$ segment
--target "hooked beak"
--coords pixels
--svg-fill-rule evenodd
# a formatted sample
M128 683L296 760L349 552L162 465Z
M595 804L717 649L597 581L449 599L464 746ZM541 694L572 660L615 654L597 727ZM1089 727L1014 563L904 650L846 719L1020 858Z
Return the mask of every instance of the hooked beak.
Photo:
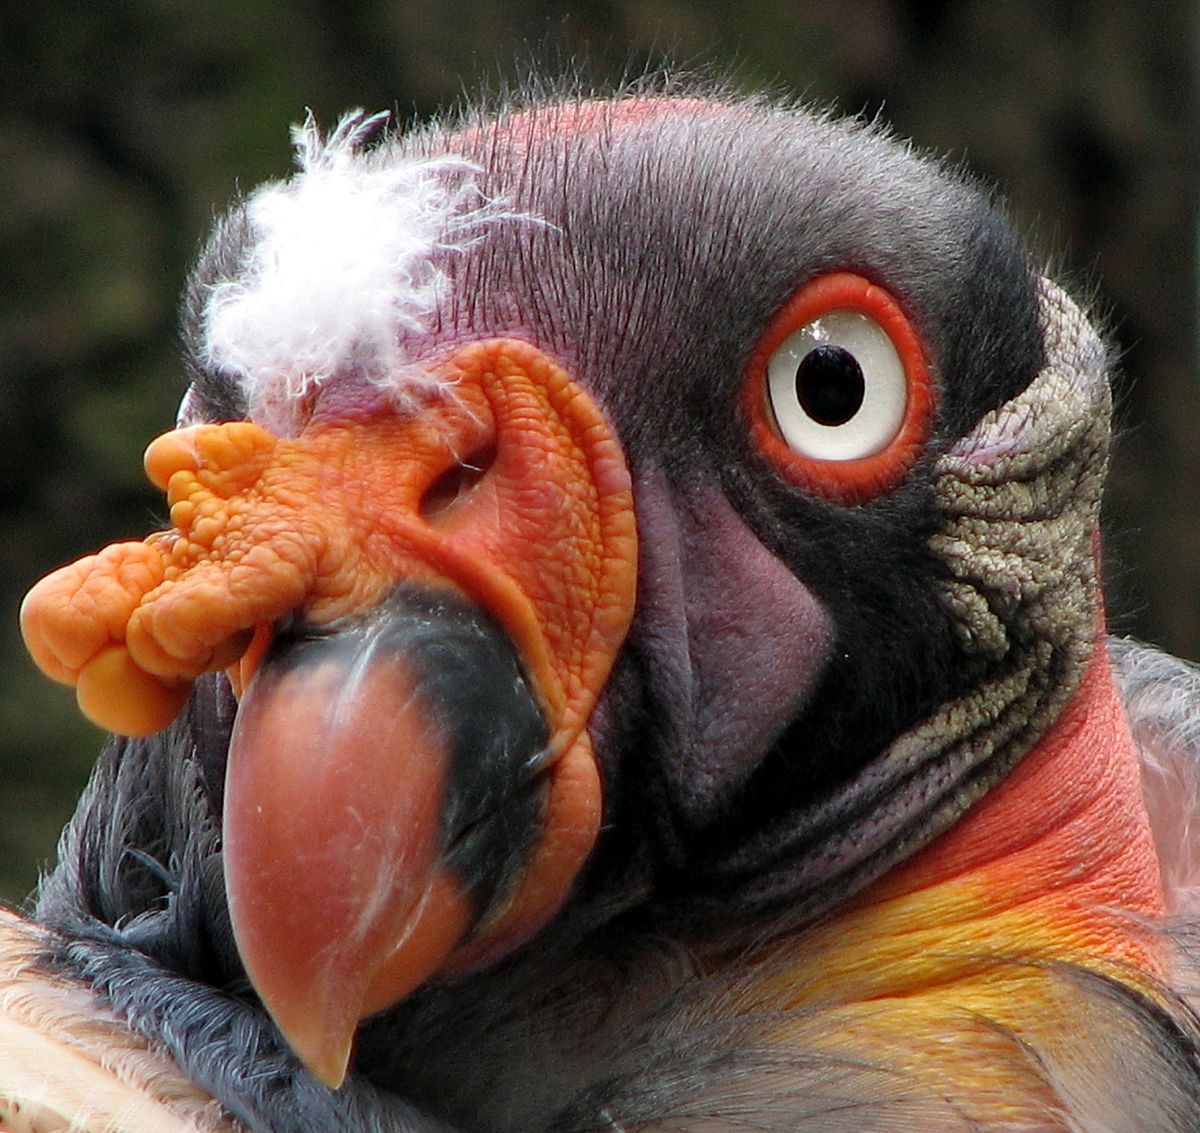
M244 691L230 746L223 827L227 889L238 945L252 983L291 1042L317 1076L330 1083L341 1081L357 1021L397 1001L445 966L450 954L525 935L535 927L513 907L522 886L547 884L548 864L537 862L537 846L550 831L549 725L509 640L483 612L452 593L403 587L365 616L278 639ZM576 797L575 834L586 853L596 817L587 797ZM533 912L534 922L554 911L551 900Z
M586 725L633 616L637 536L628 474L618 442L598 406L552 360L527 343L498 339L461 348L443 367L448 393L407 415L385 406L347 418L313 419L295 439L280 439L249 423L195 427L162 437L147 451L147 472L168 492L173 530L140 543L117 545L44 579L25 600L22 625L33 656L51 676L76 684L83 710L113 730L151 732L168 724L196 674L227 666L242 697L229 751L223 857L237 946L255 989L292 1047L322 1081L337 1086L345 1075L357 1024L432 978L493 963L542 928L567 898L600 828L601 781Z

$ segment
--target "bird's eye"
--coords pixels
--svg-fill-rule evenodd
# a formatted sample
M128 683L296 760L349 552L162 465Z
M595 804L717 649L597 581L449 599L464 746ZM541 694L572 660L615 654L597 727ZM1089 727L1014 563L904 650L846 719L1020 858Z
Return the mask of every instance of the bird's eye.
M770 326L751 362L747 394L756 440L790 480L844 503L859 503L894 485L912 464L928 432L933 399L928 364L914 328L890 293L862 277L843 272L820 277L801 288Z
M844 308L812 320L788 337L767 360L767 393L769 406L783 439L796 452L815 459L844 461L858 459L880 451L894 438L903 421L907 400L907 383L903 364L887 333L870 316Z

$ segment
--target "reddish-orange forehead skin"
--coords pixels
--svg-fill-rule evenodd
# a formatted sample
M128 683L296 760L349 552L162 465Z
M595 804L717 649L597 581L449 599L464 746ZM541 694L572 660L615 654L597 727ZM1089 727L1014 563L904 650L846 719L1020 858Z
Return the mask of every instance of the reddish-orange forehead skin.
M88 712L103 725L145 733L166 726L199 673L232 664L245 648L255 627L300 610L309 621L322 624L366 609L401 581L450 584L484 606L514 638L566 743L582 726L629 624L635 573L635 532L628 476L618 445L597 406L547 357L523 341L499 340L463 347L441 368L447 387L437 401L412 414L383 413L351 422L313 422L295 439L280 439L246 422L179 430L155 441L146 455L148 475L167 491L173 528L142 543L116 545L51 575L30 592L22 612L29 649L48 675L88 690ZM493 463L474 485L428 515L422 512L432 488L463 459L494 451Z
M550 138L577 139L584 137L602 138L607 132L652 123L658 119L669 117L677 121L691 117L698 120L746 113L743 109L697 98L675 98L664 96L620 100L616 101L589 99L511 115L485 127L467 129L451 138L448 145L454 150L472 152L482 146L527 155L537 142Z

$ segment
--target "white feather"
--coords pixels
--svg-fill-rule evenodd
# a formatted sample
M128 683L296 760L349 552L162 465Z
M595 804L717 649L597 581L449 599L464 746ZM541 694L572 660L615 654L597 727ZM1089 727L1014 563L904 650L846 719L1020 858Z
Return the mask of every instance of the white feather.
M208 364L236 376L243 385L254 417L265 424L287 430L298 397L338 375L357 373L378 384L410 388L423 378L410 367L404 340L427 329L449 288L444 256L470 244L487 224L513 215L478 189L478 168L454 155L423 159L399 158L389 151L363 152L362 145L387 116L345 115L326 141L312 116L292 131L299 172L288 181L268 184L255 192L245 204L251 237L237 278L212 288L204 318L204 348Z

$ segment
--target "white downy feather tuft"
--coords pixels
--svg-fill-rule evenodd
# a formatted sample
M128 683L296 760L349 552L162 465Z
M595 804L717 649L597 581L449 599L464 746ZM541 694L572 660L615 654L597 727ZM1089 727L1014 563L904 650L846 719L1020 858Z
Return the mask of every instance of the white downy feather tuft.
M450 285L438 257L468 246L488 224L514 215L479 191L476 166L453 156L419 160L361 149L388 116L355 111L343 117L328 139L323 139L312 115L292 132L299 172L287 181L263 185L245 203L251 237L237 279L213 287L205 310L204 345L207 363L240 379L256 420L285 432L295 421L295 401L316 386L342 374L355 373L396 390L402 399L433 379L408 363L404 338L427 329Z

